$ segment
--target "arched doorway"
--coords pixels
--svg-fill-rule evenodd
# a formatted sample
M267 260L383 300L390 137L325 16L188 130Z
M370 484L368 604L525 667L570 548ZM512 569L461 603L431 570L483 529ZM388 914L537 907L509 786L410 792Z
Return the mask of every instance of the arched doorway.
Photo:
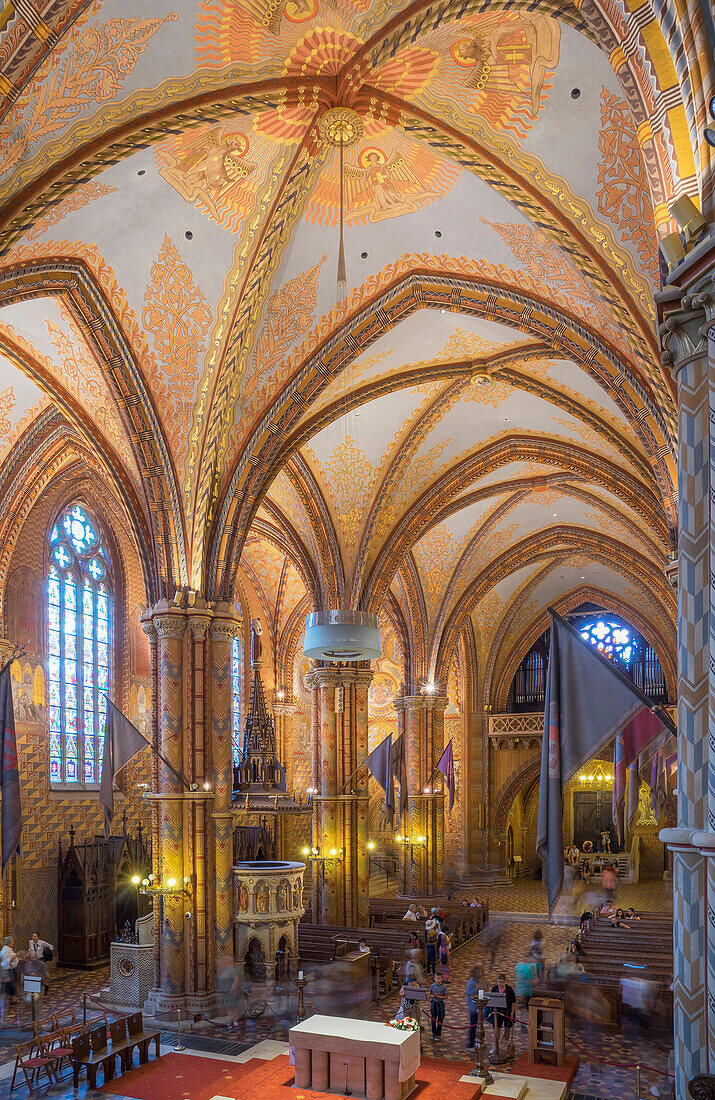
M244 957L244 964L245 972L252 982L266 982L266 957L260 942L255 936L249 941L246 953Z

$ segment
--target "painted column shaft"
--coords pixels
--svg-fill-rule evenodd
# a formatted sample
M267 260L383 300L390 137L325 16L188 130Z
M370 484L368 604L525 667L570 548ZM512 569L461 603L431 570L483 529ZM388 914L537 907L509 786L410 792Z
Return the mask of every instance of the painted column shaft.
M715 542L713 495L715 488L715 356L713 348L715 249L688 258L671 277L671 284L656 296L664 365L671 365L678 389L678 827L660 832L674 854L674 1019L676 1100L688 1100L688 1079L715 1070L715 909L707 904L708 891L715 885L712 863L703 853L715 851L715 722Z

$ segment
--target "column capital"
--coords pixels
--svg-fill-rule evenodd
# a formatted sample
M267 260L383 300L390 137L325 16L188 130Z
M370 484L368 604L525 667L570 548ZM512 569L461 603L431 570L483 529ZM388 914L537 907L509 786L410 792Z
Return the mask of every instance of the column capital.
M671 275L666 286L655 295L658 329L662 351L660 360L664 366L670 367L674 377L688 364L707 354L707 340L715 338L715 236L704 240Z
M397 711L426 711L435 710L444 712L448 704L448 699L446 696L434 694L421 694L413 696L397 696L393 703L394 706Z
M314 684L319 687L337 687L340 683L340 670L337 668L321 668L314 668L306 677L306 683L309 679L312 685Z
M225 604L216 604L214 610L214 614L209 628L211 637L220 640L231 640L241 636L243 627L242 619L235 612L232 606Z
M181 613L156 616L152 620L152 624L159 638L174 637L183 638L186 631L187 623L185 615Z
M195 614L188 613L188 625L194 638L198 640L204 638L209 628L213 617L203 612Z

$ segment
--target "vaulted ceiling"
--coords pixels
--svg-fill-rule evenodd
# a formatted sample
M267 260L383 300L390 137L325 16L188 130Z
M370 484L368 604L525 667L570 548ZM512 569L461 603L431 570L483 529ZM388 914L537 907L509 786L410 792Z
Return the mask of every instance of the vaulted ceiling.
M308 607L349 606L383 609L398 623L418 676L434 674L466 631L481 661L505 666L539 624L547 603L573 603L586 593L648 625L661 650L673 644L674 602L662 571L676 538L676 420L673 383L658 357L652 293L659 286L658 235L671 229L668 204L676 194L710 194L710 149L697 139L713 74L702 69L704 32L620 2L479 3L462 0L257 0L160 3L59 0L43 12L40 0L28 0L0 25L0 484L6 486L0 523L30 491L9 478L14 468L59 472L70 460L103 471L136 535L151 599L186 585L214 598L235 596L237 569L251 580L278 642ZM340 184L338 151L322 143L318 120L335 105L358 113L364 133L344 154L346 288L336 288Z

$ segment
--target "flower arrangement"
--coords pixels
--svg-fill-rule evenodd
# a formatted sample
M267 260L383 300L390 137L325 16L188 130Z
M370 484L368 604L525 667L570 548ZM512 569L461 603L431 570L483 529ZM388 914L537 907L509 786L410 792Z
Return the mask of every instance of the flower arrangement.
M402 1019L393 1018L387 1022L387 1026L393 1027L399 1030L406 1031L414 1031L419 1029L419 1023L414 1017L405 1017Z

